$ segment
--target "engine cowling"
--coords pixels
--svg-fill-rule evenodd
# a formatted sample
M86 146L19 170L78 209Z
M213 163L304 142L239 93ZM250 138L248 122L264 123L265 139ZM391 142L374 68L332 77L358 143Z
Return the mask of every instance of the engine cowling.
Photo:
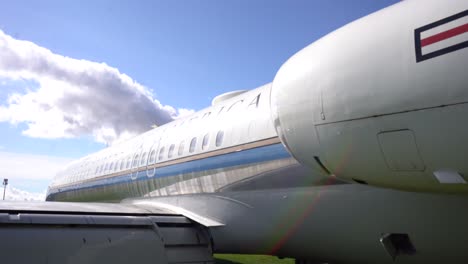
M468 193L468 126L465 121L468 114L468 51L466 41L458 36L433 43L427 40L434 34L466 22L468 2L454 0L448 1L405 1L358 20L330 34L310 45L293 56L280 68L273 82L271 99L273 118L278 133L283 143L297 160L309 166L314 166L343 179L360 183L405 190L431 192Z

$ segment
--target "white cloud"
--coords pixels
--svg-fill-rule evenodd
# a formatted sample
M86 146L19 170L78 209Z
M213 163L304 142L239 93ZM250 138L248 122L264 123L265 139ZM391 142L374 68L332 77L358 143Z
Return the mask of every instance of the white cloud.
M51 156L39 155L22 154L6 152L0 152L0 174L2 178L0 178L0 188L4 178L8 178L9 184L6 192L8 200L44 200L45 192L49 183L59 170L64 168L69 163L73 160L69 159ZM3 188L1 190L0 200L3 194Z
M177 116L178 118L188 116L194 113L195 113L195 111L191 109L181 108L179 108L178 111L178 116Z
M46 191L45 191L38 193L21 190L11 186L7 186L7 188L5 194L5 200L8 201L45 201ZM3 197L3 188L2 190L2 199Z
M0 77L15 80L21 79L37 82L39 88L31 89L22 94L17 93L10 96L6 105L0 106L0 122L9 122L13 124L24 123L28 126L23 132L24 135L41 138L69 138L92 135L96 141L110 144L116 140L135 135L148 130L155 124L160 125L170 121L180 115L186 115L193 110L181 109L177 110L170 106L164 105L154 99L150 90L118 70L103 63L75 59L56 54L31 42L15 39L0 30Z
M36 180L49 180L53 178L59 170L72 161L71 159L55 157L52 156L38 155L21 154L6 152L0 152L0 174L5 178L9 178L11 183L14 179L25 180L23 179Z

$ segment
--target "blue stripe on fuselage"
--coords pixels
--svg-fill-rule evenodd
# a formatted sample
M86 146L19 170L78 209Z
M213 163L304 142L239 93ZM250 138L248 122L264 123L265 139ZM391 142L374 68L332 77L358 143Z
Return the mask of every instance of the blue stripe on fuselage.
M111 178L99 179L94 180L90 179L86 182L76 185L68 186L57 189L51 189L46 197L52 197L59 193L71 191L76 191L85 189L102 187L125 183L129 183L137 181L144 181L149 179L167 177L184 174L212 170L263 162L268 161L286 158L290 158L290 155L280 142L276 144L250 149L241 151L237 151L216 156L170 165L163 167L157 168L153 177L148 177L146 170L134 173L132 179L132 174L128 174L117 176ZM154 169L150 169L151 173Z

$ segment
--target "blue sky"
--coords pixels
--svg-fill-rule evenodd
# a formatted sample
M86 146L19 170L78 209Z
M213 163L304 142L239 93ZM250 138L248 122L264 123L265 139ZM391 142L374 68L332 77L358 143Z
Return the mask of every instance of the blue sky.
M9 109L4 116L19 110L36 109L30 107L10 108L12 94L19 94L22 104L28 100L27 93L33 93L29 106L37 99L54 92L54 84L64 94L68 88L67 80L75 80L73 75L68 79L59 77L63 64L80 64L78 59L91 63L84 69L97 69L95 81L100 82L98 73L111 72L120 80L124 74L137 84L127 84L126 92L136 85L148 98L157 100L163 106L156 106L155 114L162 111L167 115L176 116L186 109L198 110L209 105L213 97L224 92L241 89L251 89L271 81L279 67L293 54L322 36L356 19L397 2L396 0L362 0L358 1L340 0L290 1L266 0L250 1L246 0L228 1L207 0L189 1L30 1L17 0L4 2L0 11L0 30L12 39L10 49L15 49L15 40L25 40L48 50L53 54L76 60L63 62L59 57L52 59L57 64L46 77L42 78L40 68L28 69L29 73L20 73L17 66L13 71L7 64L8 73L2 74L0 67L0 105ZM105 147L108 138L114 139L125 132L125 119L115 118L106 129L116 129L117 135L110 136L96 127L97 122L88 122L81 120L89 115L72 116L64 114L63 119L72 118L82 126L47 135L53 129L35 128L29 129L34 122L41 122L39 111L34 117L2 117L0 111L0 152L9 153L58 157L57 166L68 159L80 157ZM109 100L105 104L125 105L125 100L114 98L107 93L100 94ZM81 111L86 104L77 104L75 99L65 101ZM44 186L36 183L34 188L23 185L29 191L39 191ZM129 134L143 129L132 123ZM74 67L63 70L68 73L74 69L81 73L85 71ZM46 58L53 58L48 52L37 51ZM81 84L74 83L70 87L82 90ZM115 111L116 106L109 106L103 110ZM90 62L105 63L108 67L95 65ZM29 177L17 176L19 182ZM94 86L88 83L86 87L92 91ZM0 38L0 60L3 51ZM25 58L23 66L31 64ZM44 99L45 104L54 104ZM95 104L104 104L101 99ZM17 55L25 50L19 50Z

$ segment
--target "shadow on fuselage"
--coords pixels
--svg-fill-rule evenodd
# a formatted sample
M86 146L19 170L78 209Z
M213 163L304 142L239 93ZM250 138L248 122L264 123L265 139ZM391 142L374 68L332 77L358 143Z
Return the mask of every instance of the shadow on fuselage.
M322 175L303 165L296 163L282 168L265 172L225 186L218 191L225 192L248 191L258 190L292 188L301 187L320 186L334 184L346 184L347 182L334 178L332 182L329 177Z

